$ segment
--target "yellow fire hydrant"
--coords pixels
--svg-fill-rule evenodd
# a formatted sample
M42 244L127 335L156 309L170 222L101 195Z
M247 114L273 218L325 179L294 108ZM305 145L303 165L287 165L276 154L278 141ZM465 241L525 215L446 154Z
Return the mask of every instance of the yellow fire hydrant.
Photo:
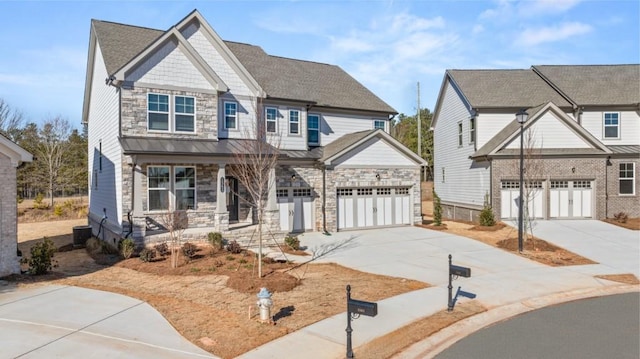
M257 295L258 299L257 304L259 309L260 317L260 321L264 323L269 323L272 321L270 311L271 313L271 308L273 304L271 297L272 295L267 289L263 287Z

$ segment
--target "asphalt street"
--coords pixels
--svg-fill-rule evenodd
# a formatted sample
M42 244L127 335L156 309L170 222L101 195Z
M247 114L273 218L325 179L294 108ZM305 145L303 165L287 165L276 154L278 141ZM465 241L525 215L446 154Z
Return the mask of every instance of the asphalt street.
M640 358L640 293L629 293L576 301L532 311L481 330L461 340L437 356L438 359L483 358L499 359L504 358L525 358L529 359L540 358L564 358L599 359L603 358L632 359Z

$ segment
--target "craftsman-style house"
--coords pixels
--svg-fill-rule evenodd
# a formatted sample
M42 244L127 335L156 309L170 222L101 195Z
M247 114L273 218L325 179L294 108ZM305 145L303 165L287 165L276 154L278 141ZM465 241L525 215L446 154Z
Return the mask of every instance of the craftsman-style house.
M486 200L498 218L511 219L518 216L520 163L520 126L515 114L524 109L529 115L523 126L523 172L527 217L544 219L589 218L599 219L610 218L621 212L633 217L640 217L639 175L640 149L640 65L550 66L535 66L525 70L446 70L434 113L434 187L442 201L444 217L471 220L476 219Z
M130 236L145 242L161 227L160 217L171 210L185 210L188 216L188 230L195 238L212 231L228 233L239 227L256 223L255 208L246 200L246 190L233 175L234 162L252 141L264 141L255 129L260 128L279 139L278 164L271 172L265 223L271 230L283 233L307 231L332 231L413 224L421 220L419 170L424 161L388 135L389 123L397 112L337 66L268 55L258 46L222 40L198 11L194 11L166 31L96 20L91 23L83 114L83 120L88 128L90 183L89 224L107 240Z

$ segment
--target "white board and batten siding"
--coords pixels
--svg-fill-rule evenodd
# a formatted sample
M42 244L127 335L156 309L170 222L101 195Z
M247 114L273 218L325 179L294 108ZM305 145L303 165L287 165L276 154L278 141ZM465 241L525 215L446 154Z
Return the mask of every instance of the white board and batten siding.
M466 107L458 94L449 82L445 86L445 91L434 133L434 184L436 192L443 202L458 203L472 205L480 208L484 203L485 196L490 190L490 171L487 163L476 163L468 158L476 151L476 146L469 143L469 119L471 114ZM458 146L458 122L463 124L463 139L462 146ZM476 121L478 130L484 126L481 114ZM441 173L444 167L444 181Z
M592 146L586 142L581 136L576 133L563 122L556 117L552 112L548 111L535 121L536 122L526 129L524 135L525 147L531 146L535 148L591 148ZM510 149L520 149L520 137L516 136L506 147ZM533 131L531 139L532 143L527 145L528 138L528 131Z
M116 87L106 85L104 80L108 75L104 62L99 44L97 42L95 47L93 76L91 86L91 100L88 115L88 137L90 141L88 145L88 158L90 213L100 218L103 214L103 208L107 209L107 215L110 222L120 224L122 217L122 197L116 195L122 191L122 158L120 146L118 141L119 99ZM100 140L102 144L102 169L100 172L99 163ZM98 187L93 186L97 178Z
M605 139L603 132L603 121L604 112L600 111L585 111L581 118L582 126L597 139L606 145L640 145L640 113L635 111L606 111L619 113L619 132L620 138L614 139Z

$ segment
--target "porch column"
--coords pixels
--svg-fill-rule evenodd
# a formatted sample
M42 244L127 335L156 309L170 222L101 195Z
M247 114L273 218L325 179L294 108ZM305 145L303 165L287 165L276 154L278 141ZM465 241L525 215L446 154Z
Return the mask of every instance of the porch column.
M226 163L218 163L218 170L216 180L217 201L216 216L216 224L219 231L222 232L228 231L229 223L229 212L228 214L226 195L229 190L226 186L226 173L225 169Z
M268 198L266 208L266 210L276 210L278 209L277 205L276 190L276 181L275 168L271 168L269 173L268 186Z

